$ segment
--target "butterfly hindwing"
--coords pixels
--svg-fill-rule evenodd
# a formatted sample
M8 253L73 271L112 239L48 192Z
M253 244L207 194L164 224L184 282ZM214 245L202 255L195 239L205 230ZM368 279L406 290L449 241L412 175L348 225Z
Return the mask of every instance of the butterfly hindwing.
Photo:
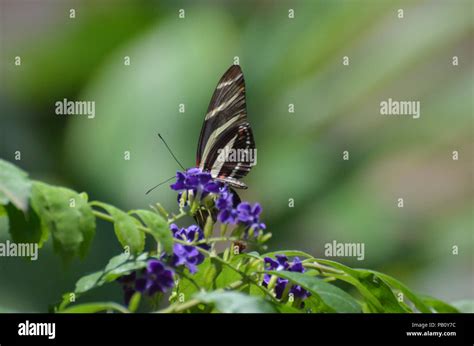
M253 155L255 147L254 137L247 117L245 94L245 82L241 68L237 65L233 65L226 72L220 80L211 99L199 139L197 153L197 165L204 171L210 172L213 178L227 183L232 186L239 188L246 188L246 185L238 180L247 174L256 161ZM242 154L229 160L230 156L220 155L220 149L227 153L231 149Z

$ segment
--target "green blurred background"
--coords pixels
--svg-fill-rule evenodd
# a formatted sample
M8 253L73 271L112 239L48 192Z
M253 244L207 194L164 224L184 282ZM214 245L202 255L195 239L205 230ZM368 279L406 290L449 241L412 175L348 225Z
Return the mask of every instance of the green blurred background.
M197 140L207 106L218 80L237 55L246 77L248 110L258 149L258 164L245 180L250 188L241 194L242 199L260 202L264 208L263 218L272 234L270 249L300 249L324 258L324 244L332 241L365 243L365 260L333 258L351 266L374 268L399 278L414 289L449 301L473 298L473 55L473 1L149 1L42 1L0 0L1 77L0 94L1 134L0 157L16 163L36 179L88 192L90 197L125 208L146 208L157 201L174 211L177 195L164 186L148 196L143 193L151 186L173 175L178 167L155 135L160 131L186 167L194 165ZM76 278L103 267L109 258L121 251L110 225L101 222L89 256L65 267L48 242L36 263L14 258L0 258L0 311L44 311L74 286ZM389 97L396 100L421 101L421 118L381 116L378 105ZM55 102L63 99L96 101L96 118L55 115ZM122 299L118 284L97 291L88 299ZM405 199L405 208L396 207L400 196ZM350 161L341 159L344 150L350 151ZM14 153L20 149L23 159L14 161ZM295 9L295 19L288 19L288 9ZM14 66L15 56L21 56L22 66ZM459 161L452 161L452 151L459 151ZM122 157L127 149L132 154L129 162ZM349 67L342 64L343 56L351 58ZM459 246L459 255L451 255L453 245ZM459 66L452 66L452 56L459 57ZM70 9L76 9L76 19L69 19ZM124 56L131 58L131 66L124 66ZM288 104L295 104L295 113L288 113ZM397 18L399 8L404 9L404 19ZM180 8L185 10L185 19L178 18ZM178 106L185 103L185 113L179 113ZM289 207L290 197L296 202L294 208ZM9 235L0 235L3 242Z

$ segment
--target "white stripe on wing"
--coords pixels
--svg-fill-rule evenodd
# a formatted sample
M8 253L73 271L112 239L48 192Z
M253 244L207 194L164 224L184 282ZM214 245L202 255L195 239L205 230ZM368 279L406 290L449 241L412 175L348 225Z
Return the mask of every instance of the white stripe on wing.
M237 92L229 99L212 110L206 114L205 120L207 120L212 117L219 113L219 112L224 110L236 100L236 98L240 96L241 94L241 90L243 89L241 89Z
M200 165L200 169L204 169L204 165L206 162L211 149L215 143L220 134L229 128L243 116L246 114L242 113L240 114L235 116L230 119L224 124L216 129L212 133L209 137L205 146Z
M227 157L226 156L228 152L232 149L235 142L238 136L239 135L235 135L225 146L224 148L218 148L223 150L221 152L218 156L211 169L211 175L214 179L218 176L220 171L221 171L222 167L226 161Z
M220 89L233 83L240 79L242 77L242 73L240 73L234 78L230 80L221 82L217 87L217 89Z

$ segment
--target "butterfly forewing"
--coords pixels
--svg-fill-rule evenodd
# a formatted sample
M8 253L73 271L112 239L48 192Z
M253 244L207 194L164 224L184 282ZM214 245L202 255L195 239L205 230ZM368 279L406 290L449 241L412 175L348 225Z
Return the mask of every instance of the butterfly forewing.
M246 188L246 185L238 180L247 174L255 163L255 156L250 154L255 150L255 144L251 128L247 119L244 78L241 68L237 65L232 65L225 73L218 83L210 102L199 139L197 153L197 166L203 170L210 172L213 178L226 182L230 185L240 188ZM234 155L224 155L233 151Z

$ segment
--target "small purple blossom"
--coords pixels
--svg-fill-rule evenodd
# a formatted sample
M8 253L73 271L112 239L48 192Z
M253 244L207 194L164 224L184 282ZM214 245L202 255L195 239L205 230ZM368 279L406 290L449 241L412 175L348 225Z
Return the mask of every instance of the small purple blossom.
M238 212L233 207L233 196L226 186L221 188L219 196L214 204L219 211L217 218L221 223L234 224L238 216Z
M216 207L220 210L228 209L233 207L233 196L232 194L227 187L227 186L223 187L219 190L219 196L215 203Z
M216 200L215 205L218 210L218 214L217 218L221 223L230 224L239 224L244 226L247 231L252 228L255 235L258 235L259 231L265 229L266 225L259 220L262 209L259 203L255 203L253 206L247 202L241 202L234 209L233 196L226 185L220 189L219 196Z
M277 254L276 256L276 260L273 259L269 257L265 257L264 260L265 265L267 270L274 270L278 271L283 270L288 270L288 269L290 265L288 262L288 258L284 255Z
M138 291L152 297L156 292L165 292L174 285L174 272L172 269L168 268L160 261L156 259L149 260L145 269L139 272L133 272L117 279L117 281L121 283L124 293L124 302L128 305L133 294Z
M195 246L175 243L173 247L173 254L171 260L172 265L176 267L182 265L188 268L191 273L197 273L197 266L203 262L205 257ZM183 240L190 243L204 239L203 231L196 225L192 225L187 228L179 228L177 225L173 224L169 227L173 233L173 236L177 239ZM210 248L208 244L201 244L197 246L207 250Z
M304 268L302 263L298 257L294 257L293 262L288 262L288 258L283 255L276 255L276 260L269 257L265 257L264 260L265 266L267 270L280 271L284 270L293 272L297 272L304 273ZM304 299L310 296L310 292L298 285L292 285L289 292L298 298ZM277 278L275 285L275 290L276 298L280 299L289 281L286 279L281 278ZM271 278L271 274L265 274L262 285L268 287Z
M169 288L173 287L174 282L173 279L174 272L170 269L166 268L164 264L157 260L153 259L148 262L145 270L142 277L136 280L135 285L135 289L140 292L145 293L150 296L151 296L158 292L166 292Z
M259 203L255 203L252 207L249 202L241 202L237 207L237 212L238 214L237 221L241 224L245 225L247 229L253 229L255 234L258 235L259 231L265 229L266 225L260 222L259 217L262 209Z

